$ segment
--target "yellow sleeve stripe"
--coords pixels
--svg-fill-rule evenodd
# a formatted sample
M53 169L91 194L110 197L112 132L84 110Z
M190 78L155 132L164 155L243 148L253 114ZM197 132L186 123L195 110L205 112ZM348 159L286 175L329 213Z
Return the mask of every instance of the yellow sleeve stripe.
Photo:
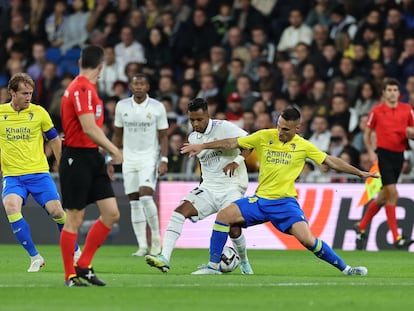
M215 222L214 227L213 225L213 230L221 232L226 232L227 234L230 230L230 226L228 225L223 224Z
M11 223L12 223L17 221L23 218L22 213L14 213L16 214L12 214L7 216L10 224Z

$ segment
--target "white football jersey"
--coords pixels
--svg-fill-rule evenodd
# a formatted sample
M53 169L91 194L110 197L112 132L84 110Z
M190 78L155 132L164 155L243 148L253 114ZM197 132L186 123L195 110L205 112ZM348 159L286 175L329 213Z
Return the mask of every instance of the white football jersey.
M216 189L222 191L230 186L234 186L237 188L247 189L248 181L247 169L244 160L236 170L234 176L230 177L223 172L223 168L234 160L240 153L239 149L226 150L218 149L205 149L197 155L200 161L203 181L202 186L213 190ZM204 133L194 132L191 133L188 139L190 144L200 144L217 140L229 138L233 138L247 135L247 132L235 125L225 120L214 120L210 119L207 127Z
M126 98L119 101L116 106L114 123L115 127L123 128L123 151L124 163L131 163L145 159L159 157L160 151L158 131L163 130L168 128L168 123L166 111L164 105L160 102L148 96L142 104L137 104L132 97Z

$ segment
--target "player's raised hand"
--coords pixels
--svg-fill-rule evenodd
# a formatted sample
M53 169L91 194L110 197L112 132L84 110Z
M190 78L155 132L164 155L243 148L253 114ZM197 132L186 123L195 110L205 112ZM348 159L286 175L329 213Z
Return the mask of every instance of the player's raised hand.
M182 154L189 153L189 157L193 157L199 154L202 150L202 145L200 144L196 144L184 143L180 151Z

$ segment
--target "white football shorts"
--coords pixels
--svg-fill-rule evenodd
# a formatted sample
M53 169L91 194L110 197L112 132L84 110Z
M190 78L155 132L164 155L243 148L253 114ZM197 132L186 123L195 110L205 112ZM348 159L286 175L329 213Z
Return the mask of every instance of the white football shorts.
M125 194L130 194L138 191L141 186L149 187L155 191L157 182L158 174L158 161L150 160L146 159L134 164L123 164L122 169L124 182L124 186Z
M228 206L230 203L243 197L245 193L241 193L238 189L225 189L225 191L218 191L216 190L212 191L202 186L199 186L188 193L183 199L183 201L188 201L193 204L193 205L198 212L198 216L194 216L189 219L193 222L196 222L205 218L210 215L211 215Z

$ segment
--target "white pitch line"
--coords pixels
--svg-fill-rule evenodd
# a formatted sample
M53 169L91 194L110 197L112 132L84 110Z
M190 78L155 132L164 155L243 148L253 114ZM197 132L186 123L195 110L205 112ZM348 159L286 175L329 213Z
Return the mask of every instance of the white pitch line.
M285 282L281 283L256 283L248 284L238 283L204 284L199 283L193 284L181 283L183 284L169 284L161 285L143 284L139 284L128 286L107 286L113 288L121 287L128 288L170 288L193 287L263 287L305 287L328 286L375 286L379 287L386 286L414 286L414 282L382 283L353 282L349 283L345 282L291 282L288 283ZM56 286L45 284L0 284L0 288L56 288Z

